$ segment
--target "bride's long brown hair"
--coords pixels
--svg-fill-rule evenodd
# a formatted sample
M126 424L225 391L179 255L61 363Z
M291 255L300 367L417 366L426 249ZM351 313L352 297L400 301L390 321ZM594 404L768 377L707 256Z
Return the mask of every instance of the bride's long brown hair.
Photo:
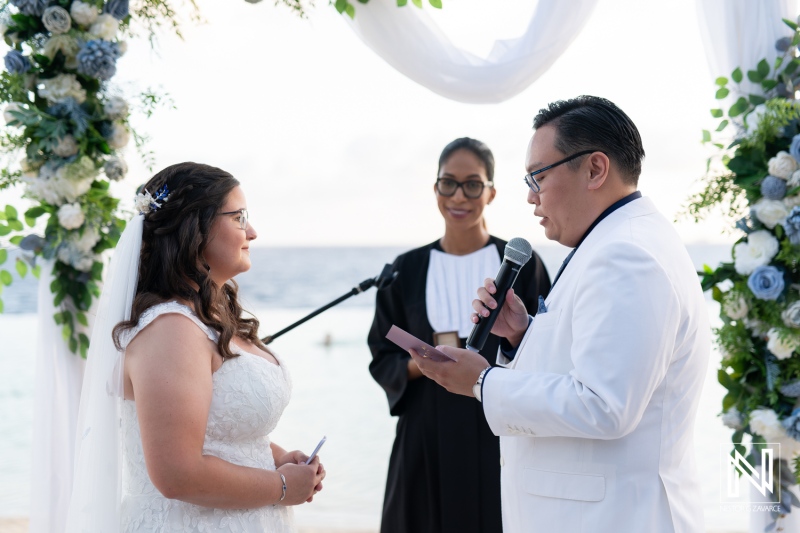
M219 288L209 275L209 268L203 256L216 215L221 211L228 195L239 183L232 175L216 167L189 162L169 166L155 175L143 188L154 195L164 185L168 186L169 196L159 209L150 211L144 218L139 274L130 320L121 322L114 327L113 336L116 347L121 350L120 334L136 326L143 311L157 304L179 298L193 303L195 314L203 323L218 332L218 351L225 359L236 356L230 348L231 339L237 335L266 350L258 336L259 321L255 318L241 318L243 310L238 301L238 285L231 279Z

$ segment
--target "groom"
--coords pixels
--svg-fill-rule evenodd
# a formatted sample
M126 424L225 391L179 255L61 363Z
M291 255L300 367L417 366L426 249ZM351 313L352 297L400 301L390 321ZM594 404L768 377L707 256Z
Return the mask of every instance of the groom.
M423 373L454 393L477 397L493 432L501 437L503 532L508 533L553 532L703 532L702 497L695 470L693 428L710 349L710 332L703 295L690 258L671 224L636 188L644 154L639 132L628 116L607 99L585 96L551 104L537 114L527 156L528 199L548 238L573 248L533 319L511 289L492 331L504 340L497 360L503 366L492 368L478 353L440 346L457 359L457 363L436 363L411 352ZM484 318L496 307L494 282L488 279L472 306Z

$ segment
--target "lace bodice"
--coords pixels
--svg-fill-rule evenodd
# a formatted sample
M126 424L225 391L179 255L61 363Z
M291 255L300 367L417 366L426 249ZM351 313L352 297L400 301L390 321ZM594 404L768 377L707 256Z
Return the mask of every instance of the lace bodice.
M260 356L248 353L233 345L233 351L240 355L227 360L212 376L213 391L202 454L215 456L237 465L276 470L270 446L269 434L276 426L289 400L291 389L291 381L283 361L276 356L278 366ZM122 409L122 421L124 460L122 514L122 532L161 532L174 531L288 533L295 531L290 508L276 505L242 510L213 509L165 498L152 484L146 469L135 402L125 400ZM145 327L162 314L176 313L189 317L212 341L217 342L217 334L200 321L189 308L175 301L153 306L142 314L136 327L126 332L120 339L123 349Z

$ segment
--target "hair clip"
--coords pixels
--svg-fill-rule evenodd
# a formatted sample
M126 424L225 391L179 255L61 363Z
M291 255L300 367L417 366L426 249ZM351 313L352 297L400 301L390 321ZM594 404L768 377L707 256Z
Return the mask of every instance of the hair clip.
M162 207L163 203L167 201L169 197L169 191L168 186L164 183L156 192L155 196L153 196L145 189L143 193L137 194L135 198L135 208L137 208L140 214L144 215L152 211L155 211Z

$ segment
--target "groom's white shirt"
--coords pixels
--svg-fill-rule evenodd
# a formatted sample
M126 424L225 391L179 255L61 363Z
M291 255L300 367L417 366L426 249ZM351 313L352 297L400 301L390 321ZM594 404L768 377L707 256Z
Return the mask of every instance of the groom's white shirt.
M703 532L702 496L695 467L693 428L710 349L710 330L706 307L699 281L685 248L670 222L662 216L648 198L637 199L619 208L599 223L582 243L545 302L547 311L535 317L511 362L500 355L498 362L507 367L489 371L483 390L484 411L490 427L501 439L502 504L504 533L558 532L656 533L660 532Z

